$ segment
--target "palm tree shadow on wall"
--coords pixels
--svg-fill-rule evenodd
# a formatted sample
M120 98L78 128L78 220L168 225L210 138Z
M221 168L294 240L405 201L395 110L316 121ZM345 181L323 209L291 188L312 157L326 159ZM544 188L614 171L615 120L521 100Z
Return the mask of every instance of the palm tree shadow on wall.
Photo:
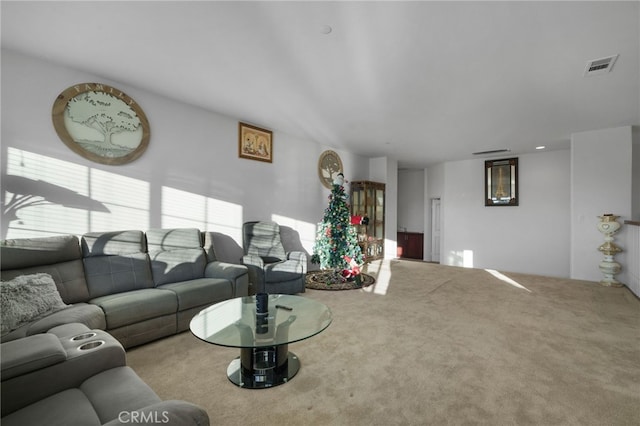
M2 238L6 238L10 223L19 219L18 212L22 209L40 205L55 204L67 207L99 212L110 213L110 210L102 203L87 196L83 195L64 187L41 180L36 180L20 176L12 175L2 175L2 194L3 216L2 224L0 229Z

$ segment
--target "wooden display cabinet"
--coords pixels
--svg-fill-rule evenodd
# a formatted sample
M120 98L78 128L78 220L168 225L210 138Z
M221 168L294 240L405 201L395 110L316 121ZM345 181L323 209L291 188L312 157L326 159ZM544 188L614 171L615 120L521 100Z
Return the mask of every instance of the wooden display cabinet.
M358 243L365 258L365 262L382 258L384 257L384 229L385 221L384 217L385 201L385 184L368 181L355 181L351 183L351 214L354 216L366 216L369 220L368 225L355 225L358 236Z

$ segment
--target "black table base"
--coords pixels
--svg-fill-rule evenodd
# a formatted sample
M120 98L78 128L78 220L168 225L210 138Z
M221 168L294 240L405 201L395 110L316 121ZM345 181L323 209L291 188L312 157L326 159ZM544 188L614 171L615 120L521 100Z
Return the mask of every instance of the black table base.
M300 363L296 355L288 351L288 345L281 345L277 346L273 346L253 348L241 348L241 355L230 363L227 369L227 376L231 382L240 387L255 389L261 389L276 386L285 383L296 375L300 367Z

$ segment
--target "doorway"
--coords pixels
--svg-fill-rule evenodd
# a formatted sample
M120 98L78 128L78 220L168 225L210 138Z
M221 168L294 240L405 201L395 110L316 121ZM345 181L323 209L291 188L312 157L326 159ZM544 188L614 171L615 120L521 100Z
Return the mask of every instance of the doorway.
M441 218L440 214L441 208L441 202L440 198L432 198L431 201L431 261L436 263L440 263L440 254Z

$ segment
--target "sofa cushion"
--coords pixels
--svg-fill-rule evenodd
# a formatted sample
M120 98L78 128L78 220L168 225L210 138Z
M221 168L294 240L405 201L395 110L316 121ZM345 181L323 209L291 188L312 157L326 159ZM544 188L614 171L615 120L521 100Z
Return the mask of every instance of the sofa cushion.
M67 307L61 298L55 283L49 274L38 273L38 274L18 276L12 280L0 282L0 296L1 330L2 334L6 334L25 324Z
M202 236L199 230L194 228L185 228L181 229L153 229L146 232L148 249L151 262L153 280L156 286L204 277L204 271L207 261L206 254L202 246Z
M48 265L81 259L81 255L78 238L72 235L63 235L61 236L31 238L9 239L0 242L0 253L2 270L19 269L43 265Z
M169 314L175 314L177 311L177 299L174 292L167 290L154 288L152 289L144 289L102 296L91 300L91 303L99 306L104 312L106 321L107 329L113 329L157 317Z
M204 270L206 265L205 256L203 249L183 249L177 250L150 253L152 269L153 280L156 286L164 284L201 278L204 276Z
M203 248L202 238L203 238L199 229L195 228L173 228L171 229L151 229L146 232L147 246L149 252L164 251L187 248Z
M13 341L4 343L0 346L1 350L1 361L2 381L24 374L62 362L67 359L67 354L58 338L52 334L38 334Z
M266 221L248 222L243 225L243 243L246 254L260 256L267 263L286 259L286 253L280 237L280 227L276 222Z
M207 304L212 304L224 300L233 298L233 287L230 281L225 279L211 278L201 278L199 279L166 284L158 287L160 289L165 289L176 293L178 304L178 311L182 311Z
M86 325L79 323L71 322L73 323L67 323L48 329L47 333L55 336L59 339L64 339L88 333L90 330Z
M149 386L141 380L130 367L119 367L107 370L90 378L83 383L80 388L91 402L101 422L105 423L117 418L120 413L133 411L149 405L161 402L161 400Z
M210 422L208 414L203 408L189 402L178 400L167 400L155 404L149 405L141 409L119 415L118 418L107 423L103 426L113 426L136 425L157 426L158 424L173 425L177 426L182 425L209 426ZM145 418L147 421L140 420Z
M86 284L82 259L78 238L72 235L65 235L61 236L4 240L0 242L0 255L1 275L3 280L9 280L21 275L27 275L37 273L47 273L53 277L63 301L68 304L87 301L89 296Z
M21 269L9 270L2 271L2 280L10 280L21 275L31 275L37 273L45 273L51 276L55 282L62 300L68 304L70 304L89 301L89 294L85 278L83 264L81 259L50 265L45 265Z
M129 255L115 256L104 256L85 258L84 260L86 279L89 290L90 297L93 298L105 295L133 290L153 287L153 283L148 255L145 253L138 253Z
M123 231L99 232L85 233L81 239L82 254L84 258L95 256L116 255L123 255L146 252L144 236L143 231L133 230L127 230Z
M81 425L85 426L98 425L102 424L91 402L81 390L76 388L72 388L43 399L6 416L2 417L2 426L39 426L45 424L48 426L58 426ZM108 388L104 390L108 393Z
M140 231L115 231L112 232L88 233L83 235L81 240L86 279L89 292L91 298L133 290L153 287L149 258L145 251L144 234Z
M7 334L2 336L2 342L6 342L35 334L48 332L51 328L70 323L80 323L91 329L106 329L106 324L104 314L101 308L95 305L84 303L79 303L70 306L64 309L53 313L35 321L25 325Z
M109 329L109 334L118 340L124 348L129 348L147 343L165 337L170 336L177 333L177 320L176 313L169 314L130 324L121 327Z

